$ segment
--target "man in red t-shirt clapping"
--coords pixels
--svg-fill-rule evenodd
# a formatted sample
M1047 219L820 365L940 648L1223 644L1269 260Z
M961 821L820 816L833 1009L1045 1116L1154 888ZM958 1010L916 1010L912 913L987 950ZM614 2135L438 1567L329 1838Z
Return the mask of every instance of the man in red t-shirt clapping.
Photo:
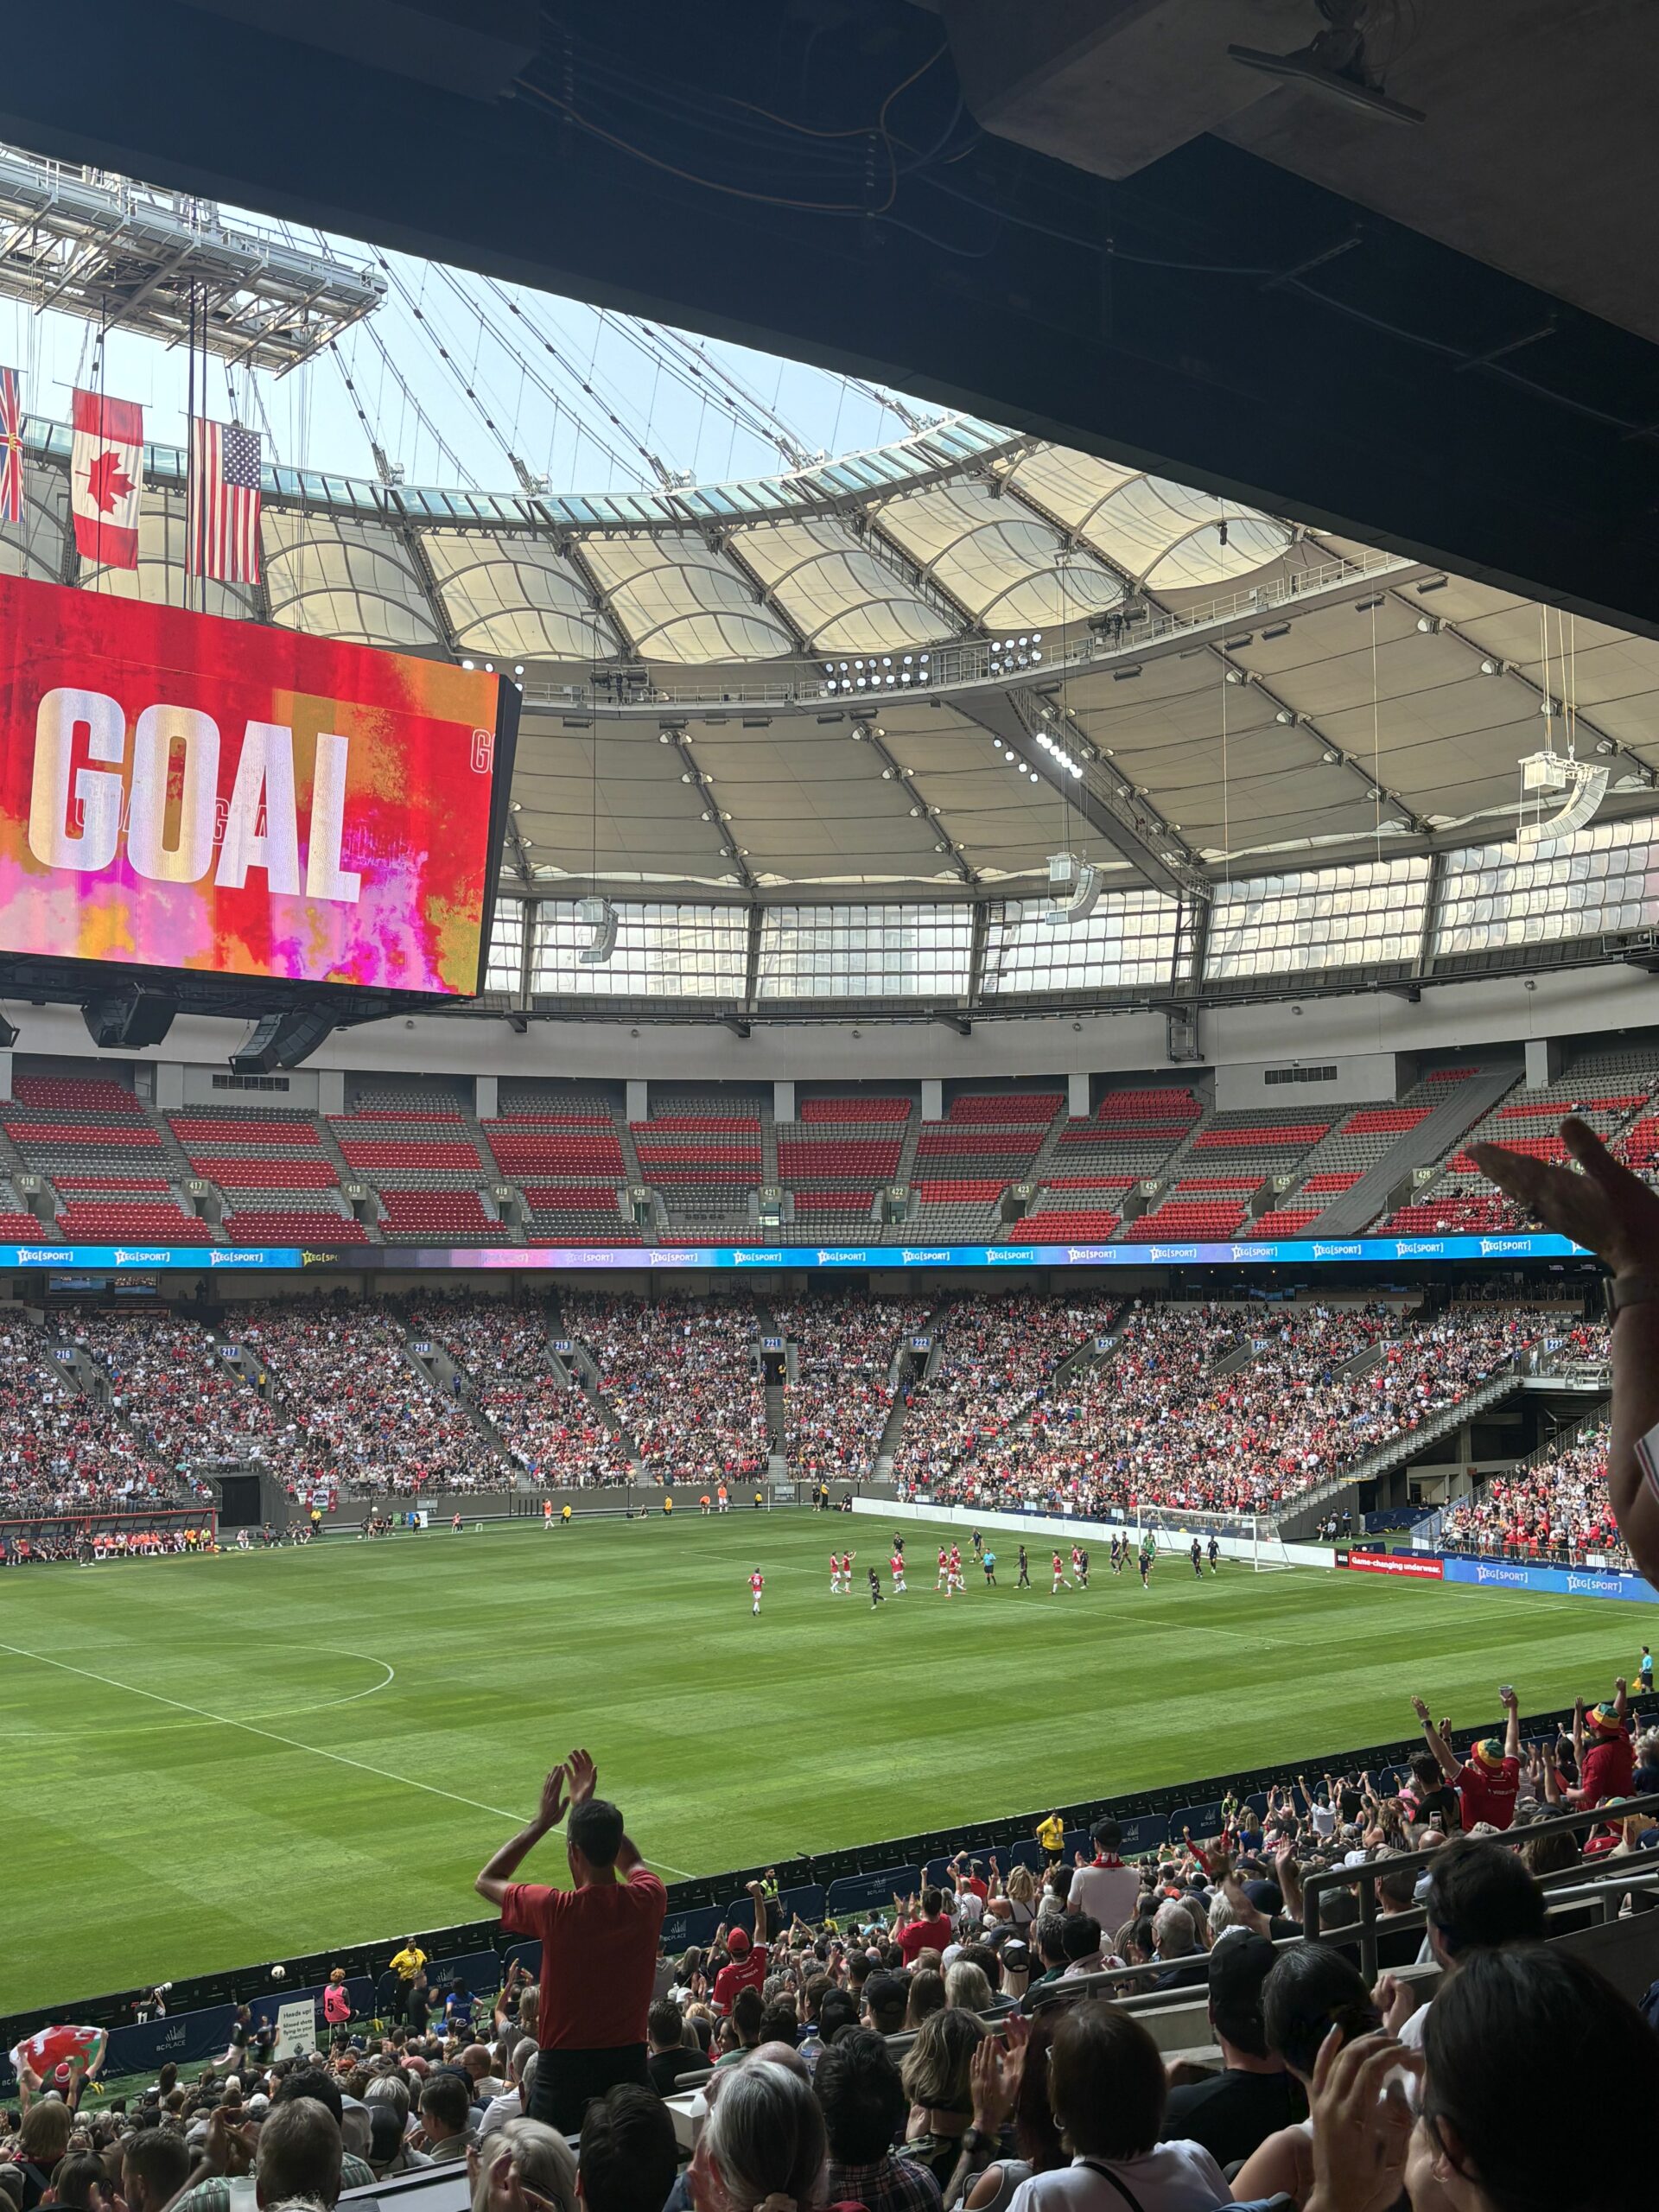
M647 2086L646 2025L667 1900L664 1883L647 1868L625 1831L620 1810L594 1795L597 1772L590 1753L579 1748L546 1777L537 1815L493 1856L474 1881L477 1892L500 1910L504 1929L541 1938L539 2050L528 2114L569 2134L579 2131L588 2103L621 2081ZM566 1817L566 1850L573 1888L563 1890L511 1880L524 1856Z

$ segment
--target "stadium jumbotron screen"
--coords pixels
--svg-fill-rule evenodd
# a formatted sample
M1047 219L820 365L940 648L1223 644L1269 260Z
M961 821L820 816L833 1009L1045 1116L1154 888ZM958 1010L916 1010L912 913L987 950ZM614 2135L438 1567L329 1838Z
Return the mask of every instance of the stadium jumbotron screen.
M508 787L517 695L497 677L441 663L56 586L0 577L0 951L448 995L477 990L500 837L496 797Z

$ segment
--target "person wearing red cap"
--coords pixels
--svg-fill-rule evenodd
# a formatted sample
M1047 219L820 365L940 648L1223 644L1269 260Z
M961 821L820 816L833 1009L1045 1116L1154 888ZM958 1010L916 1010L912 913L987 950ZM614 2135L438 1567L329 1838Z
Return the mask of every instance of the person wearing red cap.
M1586 1711L1580 1700L1575 1716L1574 1745L1580 1771L1580 1785L1561 1793L1567 1803L1586 1809L1633 1793L1634 1753L1626 1725L1628 1705L1626 1680L1622 1677L1616 1680L1614 1700L1601 1702Z
M716 1975L712 1993L713 2008L718 2014L728 2014L737 1994L746 1986L762 1990L766 1978L768 1962L766 1897L763 1884L756 1880L747 1885L747 1893L753 1902L754 1933L753 1940L741 1927L731 1929L725 1939L729 1961Z
M1520 1779L1522 1751L1517 1696L1512 1685L1503 1685L1499 1694L1506 1713L1505 1735L1477 1741L1465 1761L1459 1762L1446 1738L1433 1725L1427 1703L1420 1697L1412 1700L1426 1740L1446 1782L1458 1790L1461 1828L1466 1834L1484 1821L1498 1829L1508 1829L1513 1822Z

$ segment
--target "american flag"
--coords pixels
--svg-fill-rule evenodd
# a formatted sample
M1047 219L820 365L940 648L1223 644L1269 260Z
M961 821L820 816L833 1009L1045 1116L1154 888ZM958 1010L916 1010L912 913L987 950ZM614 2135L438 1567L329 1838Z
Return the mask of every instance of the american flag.
M0 523L21 523L24 515L22 423L19 378L16 369L0 366Z
M261 435L238 425L225 425L202 418L193 418L187 517L187 574L235 582L258 582L260 575Z

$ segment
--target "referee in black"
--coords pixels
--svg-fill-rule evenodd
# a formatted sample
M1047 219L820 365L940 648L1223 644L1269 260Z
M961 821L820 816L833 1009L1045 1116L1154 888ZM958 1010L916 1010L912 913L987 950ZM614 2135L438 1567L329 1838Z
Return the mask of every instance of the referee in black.
M1019 1571L1016 1587L1030 1587L1027 1548L1023 1541L1019 1548Z

